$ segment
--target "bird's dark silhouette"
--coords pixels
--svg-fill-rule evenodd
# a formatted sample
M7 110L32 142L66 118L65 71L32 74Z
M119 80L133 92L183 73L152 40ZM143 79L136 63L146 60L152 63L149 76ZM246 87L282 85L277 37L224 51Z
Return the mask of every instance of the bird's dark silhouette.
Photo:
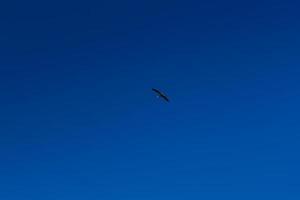
M153 88L152 87L152 92L153 90L156 94L158 98L161 98L167 102L170 102L169 98L163 93L157 89Z

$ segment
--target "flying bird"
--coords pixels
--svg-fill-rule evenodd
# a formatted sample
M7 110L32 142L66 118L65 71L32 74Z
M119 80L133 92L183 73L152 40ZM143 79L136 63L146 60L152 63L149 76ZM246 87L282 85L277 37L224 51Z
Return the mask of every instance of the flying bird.
M157 89L153 88L152 87L152 92L153 90L156 94L158 98L161 98L168 102L170 101L168 97L163 93Z

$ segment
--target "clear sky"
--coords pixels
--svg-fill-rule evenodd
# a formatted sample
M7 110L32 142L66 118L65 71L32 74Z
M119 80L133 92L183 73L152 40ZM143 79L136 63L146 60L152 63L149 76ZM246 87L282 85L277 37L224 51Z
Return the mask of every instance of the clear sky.
M300 3L276 0L226 1L217 0L195 1L143 1L139 0L75 1L4 1L0 3L0 188L0 200L167 200L226 200L300 200L300 59ZM169 104L157 99L151 90L153 86L165 92L172 99Z

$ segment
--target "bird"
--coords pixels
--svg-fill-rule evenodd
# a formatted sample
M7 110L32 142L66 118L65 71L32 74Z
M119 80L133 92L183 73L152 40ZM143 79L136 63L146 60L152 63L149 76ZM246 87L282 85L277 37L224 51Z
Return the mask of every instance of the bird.
M159 90L154 88L152 88L152 92L153 90L156 94L158 98L161 98L167 102L170 102L169 98L163 93Z

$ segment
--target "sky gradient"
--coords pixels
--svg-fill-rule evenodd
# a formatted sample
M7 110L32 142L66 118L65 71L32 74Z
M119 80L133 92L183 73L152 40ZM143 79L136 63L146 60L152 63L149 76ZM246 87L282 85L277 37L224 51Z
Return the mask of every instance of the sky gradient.
M222 0L204 1L75 1L7 1L0 4L0 200L29 200L166 200L200 200L254 200L300 200L300 195L300 55L300 14L299 10L300 4L295 1L258 0L246 1ZM151 87L159 88L171 98L170 104L156 99Z

